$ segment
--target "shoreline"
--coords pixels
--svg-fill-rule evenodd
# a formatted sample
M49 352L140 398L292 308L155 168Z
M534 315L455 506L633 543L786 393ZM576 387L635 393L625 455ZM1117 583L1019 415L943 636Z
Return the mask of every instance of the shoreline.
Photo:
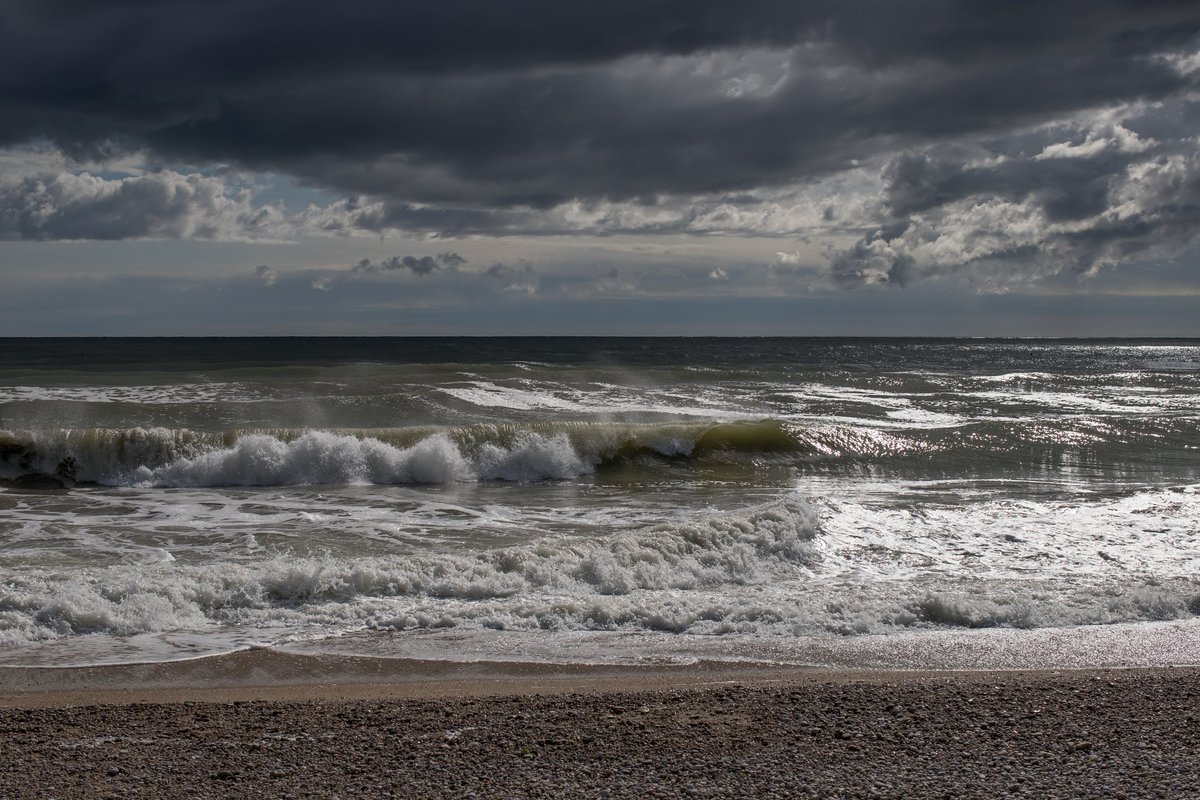
M253 647L167 660L124 660L135 654L112 652L113 662L88 665L42 661L0 663L0 708L73 704L305 699L336 691L342 698L409 698L618 689L635 685L649 689L734 681L750 683L856 680L874 676L898 676L1075 672L1086 673L1119 670L1200 669L1200 620L1020 630L925 631L893 636L799 638L785 643L721 641L672 641L673 649L660 652L653 641L588 639L578 651L563 647L555 660L546 659L544 641L504 636L469 642L475 659L444 657L465 643L431 638L404 641L373 637L348 637L305 646ZM599 652L608 646L608 664L569 659L571 652ZM641 649L641 662L614 660Z
M0 666L0 709L142 704L276 702L420 700L578 693L649 692L722 686L799 686L815 684L916 683L933 680L1006 682L1020 676L1072 676L1080 680L1117 674L1169 675L1200 675L1200 664L1075 666L1020 666L1009 668L852 667L701 660L685 664L611 665L502 661L458 661L320 653L297 653L254 647L223 654L174 661L78 666Z
M771 664L706 661L676 665L601 665L498 661L460 662L418 659L324 654L298 654L265 649L248 649L220 655L175 661L76 667L0 667L0 708L29 708L146 703L221 702L303 702L322 699L351 700L411 700L464 697L528 695L586 691L651 690L735 682L754 683L786 680L796 676L837 674L841 671L777 666Z

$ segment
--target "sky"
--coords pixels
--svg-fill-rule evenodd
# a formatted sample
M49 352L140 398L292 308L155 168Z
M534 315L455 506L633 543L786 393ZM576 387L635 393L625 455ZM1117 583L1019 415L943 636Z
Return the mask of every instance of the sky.
M439 0L435 3L279 0L0 0L0 335L697 335L1200 336L1200 4L1185 2L930 0Z

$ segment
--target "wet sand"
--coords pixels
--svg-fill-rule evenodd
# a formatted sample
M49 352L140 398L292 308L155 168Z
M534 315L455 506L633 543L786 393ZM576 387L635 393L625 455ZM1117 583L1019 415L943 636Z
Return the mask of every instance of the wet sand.
M13 798L84 797L979 797L1141 797L1192 798L1200 796L1200 668L981 672L838 672L708 664L679 667L567 667L316 657L256 651L180 664L0 671L0 796Z

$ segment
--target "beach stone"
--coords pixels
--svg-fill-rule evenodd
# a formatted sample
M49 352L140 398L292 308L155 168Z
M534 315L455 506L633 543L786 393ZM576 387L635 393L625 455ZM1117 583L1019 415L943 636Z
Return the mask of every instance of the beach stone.
M470 705L453 697L368 702L327 700L322 709L301 701L260 704L149 705L0 710L0 730L37 731L37 735L0 737L0 798L97 797L77 771L90 757L93 770L121 769L138 775L138 795L166 799L199 797L410 798L513 797L945 797L986 800L996 797L1159 797L1167 800L1200 798L1200 774L1194 757L1195 725L1186 719L1200 694L1200 670L1184 668L1167 672L1090 673L970 675L905 678L901 687L868 682L725 686L721 689L674 687L669 704L654 692L598 692L591 694L472 698ZM61 742L93 741L85 759L63 764ZM212 730L194 737L179 733L195 712L212 718ZM901 700L929 719L880 715L880 709ZM1003 719L1021 717L1033 706L1042 710L1038 718L1009 729ZM129 730L156 741L154 748L131 747ZM269 738L253 724L264 717L273 720ZM579 745L584 735L603 742L602 748ZM457 732L453 748L444 748L446 731ZM616 720L633 717L637 727L622 727ZM974 699L969 716L962 712L967 695ZM693 725L697 717L708 722L699 735ZM723 706L731 712L714 718L710 711ZM615 720L607 717L610 707L624 710ZM238 782L222 789L213 780Z

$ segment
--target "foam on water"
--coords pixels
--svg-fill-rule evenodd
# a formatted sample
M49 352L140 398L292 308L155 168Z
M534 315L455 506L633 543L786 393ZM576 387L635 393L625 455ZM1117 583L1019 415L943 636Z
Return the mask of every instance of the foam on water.
M730 516L709 517L684 524L664 524L621 534L605 540L541 539L524 546L458 554L449 553L358 559L280 554L243 563L120 565L71 573L42 569L7 573L0 594L0 639L9 643L99 632L120 635L231 623L293 622L308 625L369 625L377 627L415 627L473 621L489 627L505 627L505 620L539 628L538 618L561 613L582 625L618 625L639 619L649 627L661 626L662 612L650 610L605 611L604 597L667 593L761 583L770 577L807 572L816 559L809 545L818 528L809 504L791 500Z
M684 395L672 390L658 387L633 387L604 382L590 382L582 387L570 385L523 381L520 386L506 386L488 381L478 381L469 386L441 387L440 392L483 409L509 409L519 411L555 411L607 417L616 415L652 417L656 416L709 418L715 415L728 419L750 419L759 415L736 402L730 402L730 397L706 398L703 393Z
M467 451L444 432L425 436L411 445L391 444L369 435L358 436L325 431L205 434L167 429L135 429L127 431L73 431L17 437L0 467L0 478L14 479L29 473L117 486L166 487L209 486L257 486L375 484L437 484L477 480L537 481L571 478L591 472L599 458L579 455L566 433L517 432L502 442L480 441Z
M281 552L195 563L172 561L65 570L46 568L3 570L0 592L0 640L10 645L90 634L129 636L154 632L259 629L267 640L336 635L361 628L392 631L452 628L538 632L540 636L575 631L646 631L795 637L822 633L863 634L947 626L1031 628L1189 618L1200 612L1200 491L1189 489L1073 504L985 504L965 509L927 509L913 514L790 497L748 509L696 516L605 535L543 536L510 547L356 557ZM1051 513L1060 519L1040 532L1035 523ZM1137 527L1123 523L1137 514Z
M1200 576L1200 493L1195 486L1143 492L1116 498L1055 500L994 500L969 504L929 503L918 506L872 505L829 499L822 504L826 510L823 541L826 551L825 569L884 580L906 579L935 571L948 576L962 575L1011 580L1048 573L1063 579L1126 575Z
M249 403L273 399L261 391L245 384L209 382L153 385L33 386L20 385L0 387L0 403L51 401L78 403L129 403L175 405L199 403Z
M370 438L364 439L321 432L309 432L292 441L284 441L268 435L249 435L238 439L232 447L179 460L157 468L140 467L136 473L135 486L187 486L388 483L441 483L467 478L470 469L455 446L445 436L434 436L410 448L400 449Z

